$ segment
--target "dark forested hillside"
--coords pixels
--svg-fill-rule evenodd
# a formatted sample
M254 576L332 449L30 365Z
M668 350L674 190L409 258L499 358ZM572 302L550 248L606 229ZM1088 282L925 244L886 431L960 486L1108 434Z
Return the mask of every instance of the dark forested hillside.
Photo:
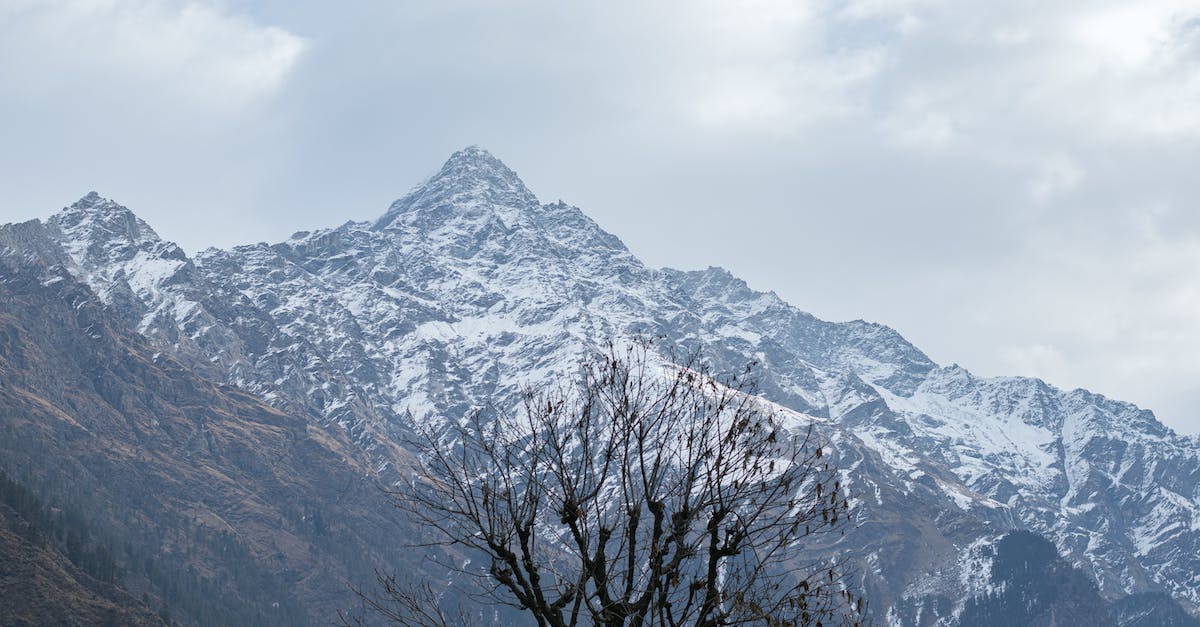
M956 622L963 627L1085 625L1092 627L1191 627L1199 623L1166 594L1139 594L1108 602L1100 596L1094 580L1062 558L1054 544L1039 535L1026 531L1015 531L1007 534L985 551L991 560L984 590L966 602Z
M6 626L65 625L158 625L164 622L147 604L136 599L120 587L123 575L105 545L96 538L77 515L48 508L21 484L0 473L0 609L0 623Z
M1060 558L1054 544L1035 534L1021 531L1007 534L995 545L991 568L991 586L983 595L967 601L959 620L959 625L977 627L1024 625L1088 625L1094 627L1115 627L1116 623L1092 580Z

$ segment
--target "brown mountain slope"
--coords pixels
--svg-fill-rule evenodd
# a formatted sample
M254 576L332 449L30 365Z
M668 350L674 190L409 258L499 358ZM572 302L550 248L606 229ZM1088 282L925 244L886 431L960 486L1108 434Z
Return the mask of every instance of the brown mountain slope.
M91 517L90 523L126 570L125 586L136 593L148 592L156 607L168 606L179 620L203 623L326 623L354 602L346 582L370 582L375 568L411 568L396 541L401 534L367 464L345 438L310 425L306 418L285 415L234 389L209 384L170 359L152 353L141 338L109 319L95 295L58 267L49 269L40 264L20 266L0 259L0 466L51 503L67 503Z

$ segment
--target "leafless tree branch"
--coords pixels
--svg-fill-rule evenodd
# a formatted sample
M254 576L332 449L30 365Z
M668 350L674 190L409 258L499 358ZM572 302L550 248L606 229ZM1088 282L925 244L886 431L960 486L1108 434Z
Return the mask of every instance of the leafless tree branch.
M837 567L827 559L804 561L801 549L816 536L845 530L850 505L837 473L811 426L789 428L754 392L751 369L720 379L697 356L664 368L644 343L625 349L615 348L582 365L577 383L526 389L516 416L484 418L480 413L449 431L421 430L415 443L423 462L409 485L395 493L397 505L443 537L445 544L483 555L499 600L528 612L539 626L598 625L860 625L864 602L847 591ZM381 614L406 624L437 625L441 613L420 604L432 595L390 588L384 590L406 614Z

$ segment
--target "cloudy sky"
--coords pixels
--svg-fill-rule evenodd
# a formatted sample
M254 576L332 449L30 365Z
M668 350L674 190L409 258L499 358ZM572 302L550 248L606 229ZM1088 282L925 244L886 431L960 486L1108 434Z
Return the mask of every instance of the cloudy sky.
M0 9L0 222L43 217L92 189L123 203L188 250L283 238L297 230L374 217L460 147L478 143L508 162L541 198L577 204L651 264L688 268L719 265L825 319L872 319L895 327L942 364L958 363L982 375L1036 375L1062 387L1085 387L1148 407L1182 433L1200 430L1200 0L1014 0L698 0L574 2L555 0L352 0L338 3L286 0L2 0Z

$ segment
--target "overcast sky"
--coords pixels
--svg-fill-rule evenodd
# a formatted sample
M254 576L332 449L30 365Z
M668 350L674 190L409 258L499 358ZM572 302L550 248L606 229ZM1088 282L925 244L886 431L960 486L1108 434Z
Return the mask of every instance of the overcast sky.
M1200 0L1015 0L854 0L498 1L0 0L0 222L44 217L93 189L126 205L187 250L282 239L294 231L375 217L458 148L479 143L507 162L544 201L560 199L579 206L650 264L688 269L719 265L825 319L869 319L894 326L941 364L958 363L982 375L1033 375L1063 387L1084 387L1147 407L1182 433L1200 433Z

